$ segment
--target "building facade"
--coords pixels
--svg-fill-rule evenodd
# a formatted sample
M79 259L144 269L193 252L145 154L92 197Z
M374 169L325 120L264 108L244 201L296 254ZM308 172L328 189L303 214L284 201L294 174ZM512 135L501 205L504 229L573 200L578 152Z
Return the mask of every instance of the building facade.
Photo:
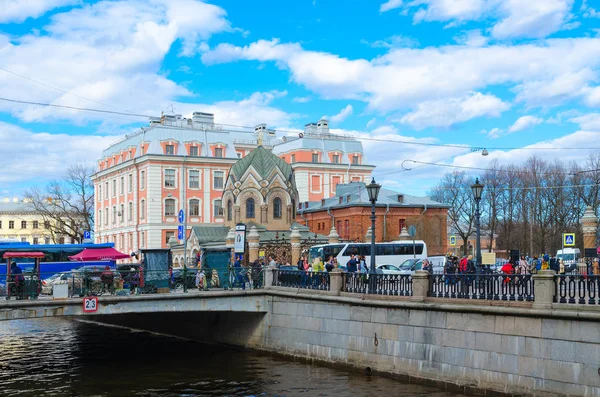
M166 247L171 236L177 236L179 210L185 209L187 236L192 227L203 224L226 224L226 206L223 196L231 167L258 147L269 150L287 163L302 182L298 184L298 201L328 198L335 194L335 186L340 183L369 180L374 166L364 164L362 144L354 138L330 133L327 120L307 124L303 132L297 136L277 138L275 132L267 129L265 124L257 125L253 131L230 130L214 123L214 115L195 111L190 120L177 115L151 119L150 125L112 145L104 151L96 172L92 178L95 188L95 242L114 242L116 248L124 252L131 252L141 248L153 248Z
M54 228L48 220L44 220L43 216L27 201L16 198L4 198L0 203L0 239L18 242L27 242L31 244L69 244L74 243L70 237L53 233Z
M376 221L375 234L377 242L392 241L399 240L402 228L414 225L417 230L415 238L426 242L429 255L446 255L448 242L447 233L447 214L449 206L432 200L426 197L419 197L404 194L381 188L376 206ZM313 233L327 233L334 225L341 239L349 241L365 241L365 237L371 225L371 204L368 199L365 182L353 182L337 185L336 195L332 198L300 203L297 210L297 222L307 225Z

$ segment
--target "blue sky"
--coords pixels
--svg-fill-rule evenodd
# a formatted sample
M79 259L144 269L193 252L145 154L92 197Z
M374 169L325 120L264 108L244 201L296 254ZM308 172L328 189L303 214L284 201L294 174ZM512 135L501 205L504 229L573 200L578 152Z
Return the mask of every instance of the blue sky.
M327 115L335 132L354 134L363 140L368 161L378 166L375 176L389 188L423 195L447 168L414 166L412 171L397 173L406 159L485 168L490 161L519 164L532 155L582 162L600 139L600 0L432 0L348 1L300 0L292 2L163 0L113 1L47 0L34 1L0 0L0 98L157 115L164 110L190 115L195 110L214 112L218 123L251 126L263 122L285 134ZM68 163L95 161L102 149L125 134L147 123L143 118L83 112L0 101L0 142L8 160L0 177L0 196L19 195L28 187L61 175ZM484 157L468 148L424 146L387 142L381 140L450 144L489 148L490 156ZM557 150L565 147L583 148L579 150Z

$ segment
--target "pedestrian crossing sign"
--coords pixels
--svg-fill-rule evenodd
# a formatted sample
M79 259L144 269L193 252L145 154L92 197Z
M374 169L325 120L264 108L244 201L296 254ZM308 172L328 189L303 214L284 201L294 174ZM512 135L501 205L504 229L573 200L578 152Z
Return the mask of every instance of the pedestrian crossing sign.
M454 236L450 236L450 244L451 246L455 246L456 244L456 237Z
M563 236L563 245L566 246L575 246L575 233L564 233Z

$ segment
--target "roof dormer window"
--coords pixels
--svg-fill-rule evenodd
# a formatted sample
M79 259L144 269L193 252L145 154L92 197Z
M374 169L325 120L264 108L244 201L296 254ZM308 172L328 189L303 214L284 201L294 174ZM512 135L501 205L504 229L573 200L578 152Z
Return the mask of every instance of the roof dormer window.
M168 155L174 155L174 145L166 145L165 150L165 154Z

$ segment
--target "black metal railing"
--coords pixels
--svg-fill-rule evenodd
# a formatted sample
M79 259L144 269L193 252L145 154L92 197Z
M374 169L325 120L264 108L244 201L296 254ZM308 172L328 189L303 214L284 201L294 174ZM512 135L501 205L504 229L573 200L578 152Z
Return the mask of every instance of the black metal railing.
M560 303L577 304L600 304L600 276L596 275L557 275L555 278L555 289L554 302Z
M330 291L330 277L328 272L313 272L294 270L276 270L273 279L273 286L297 288L317 290L323 290Z
M534 301L534 283L531 275L520 275L486 274L481 275L471 274L454 274L450 275L430 275L429 280L429 297L468 299L509 301Z
M391 296L412 296L412 278L410 275L388 274L378 274L370 275L362 273L344 273L343 278L343 289L345 292L356 293L380 295Z

